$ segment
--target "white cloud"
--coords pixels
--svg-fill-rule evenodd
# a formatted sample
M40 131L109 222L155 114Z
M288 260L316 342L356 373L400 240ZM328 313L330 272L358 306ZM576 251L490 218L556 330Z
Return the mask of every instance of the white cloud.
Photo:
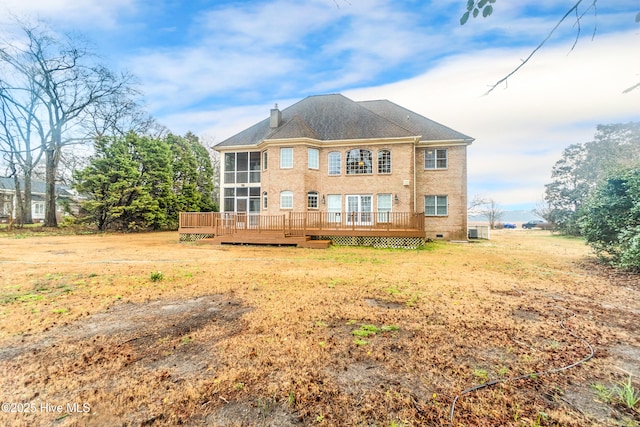
M117 22L117 18L120 13L132 11L135 7L136 0L29 0L3 0L0 4L0 16L9 17L9 13L15 14L22 18L39 19L61 23L72 23L75 28L82 27L113 27ZM0 21L6 22L6 17L3 21L0 17Z
M506 199L498 201L506 204L523 202L523 194L540 196L549 180L551 168L565 147L573 143L591 140L597 124L640 120L640 89L623 96L622 91L640 80L640 57L629 51L640 41L634 32L597 36L593 42L581 42L569 55L567 45L547 46L504 85L487 96L482 96L488 85L498 80L514 67L527 51L507 49L487 50L449 58L430 71L418 77L389 85L345 92L354 99L386 98L476 138L470 150L469 173L470 188L492 190ZM508 189L513 182L522 183L517 191ZM501 186L506 190L495 190Z
M326 1L322 0L303 2L292 0L280 0L266 3L257 2L244 4L240 9L236 3L218 7L204 13L196 21L206 44L223 45L248 48L254 51L261 48L288 44L293 50L301 40L309 33L320 30L337 18L338 14Z

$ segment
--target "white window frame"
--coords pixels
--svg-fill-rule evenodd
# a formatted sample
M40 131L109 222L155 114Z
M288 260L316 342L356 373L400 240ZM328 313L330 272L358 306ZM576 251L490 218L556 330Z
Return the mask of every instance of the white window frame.
M354 194L354 195L345 195L346 207L346 216L347 225L369 225L372 223L373 215L373 196L370 194Z
M377 194L377 207L378 215L377 222L382 223L386 223L391 222L391 217L390 213L392 212L393 198L392 194Z
M430 216L434 217L441 216L448 216L448 195L425 195L424 204L424 212L425 216ZM433 209L433 211L427 210L428 207ZM428 205L427 206L428 201L433 202Z
M39 215L44 215L44 203L42 202L37 202L33 204L34 208L34 214Z
M319 169L319 150L315 148L308 148L308 168L311 169L315 169L315 170Z
M280 193L280 208L283 209L293 209L293 192L291 191L285 190Z
M348 151L347 150L345 165L345 169L346 175L369 175L373 174L373 151L368 149L353 149Z
M327 201L328 223L341 223L342 221L341 215L342 211L342 195L338 194L327 194Z
M316 211L319 207L319 195L317 191L311 191L307 193L307 208L310 209L316 209Z
M427 148L424 152L425 159L424 166L425 170L429 170L448 169L448 149L444 148Z
M392 160L391 151L387 149L383 149L378 151L377 156L378 163L377 167L378 174L392 174Z
M341 175L341 153L337 151L333 151L328 153L328 176L337 176Z
M282 147L284 148L280 148L280 168L283 169L292 169L293 167L293 148L291 147Z

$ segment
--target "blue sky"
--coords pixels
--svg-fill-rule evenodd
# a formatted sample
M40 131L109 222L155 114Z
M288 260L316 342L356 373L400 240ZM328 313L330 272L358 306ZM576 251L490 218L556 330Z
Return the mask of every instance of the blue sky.
M622 91L640 81L640 26L633 21L640 8L639 0L598 0L597 11L579 8L583 15L576 47L570 50L578 34L574 19L569 19L522 70L486 97L487 88L515 68L546 35L575 0L497 0L492 17L471 20L464 26L458 25L467 0L281 0L269 1L157 0L0 0L0 24L7 25L9 12L28 18L45 20L56 31L82 33L91 41L104 62L114 70L127 70L137 75L149 112L175 133L195 132L208 144L219 142L265 117L276 102L282 109L306 96L325 93L342 93L355 100L388 99L477 139L469 150L469 196L480 195L493 198L505 209L532 208L542 197L553 165L567 145L592 139L597 124L640 121L640 89L622 95Z

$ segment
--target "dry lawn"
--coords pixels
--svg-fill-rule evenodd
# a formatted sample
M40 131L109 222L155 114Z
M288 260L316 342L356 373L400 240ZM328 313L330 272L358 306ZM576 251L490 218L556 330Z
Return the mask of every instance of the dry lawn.
M222 246L179 243L177 233L118 235L46 236L0 233L0 395L3 408L21 412L0 414L0 425L25 426L145 425L276 426L320 425L333 426L540 426L638 426L638 412L598 396L592 384L610 388L632 376L632 386L640 390L640 277L615 273L594 264L582 242L552 235L545 231L506 230L494 233L492 241L470 244L436 243L423 250L391 250L345 247L311 250L282 247ZM546 373L588 358L591 344L596 356L570 369ZM464 391L490 380L493 385L473 391Z

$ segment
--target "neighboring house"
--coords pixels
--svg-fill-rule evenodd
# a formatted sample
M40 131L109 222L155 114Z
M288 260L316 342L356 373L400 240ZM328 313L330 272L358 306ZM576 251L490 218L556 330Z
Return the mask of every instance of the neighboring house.
M14 217L14 221L16 220L15 216L17 211L17 199L15 196L15 183L14 178L8 178L0 177L0 222L7 223L11 213ZM45 217L45 200L46 188L44 182L36 180L31 180L31 208L32 218L34 222L43 222ZM69 200L73 206L76 202L76 196L74 191L65 186L57 185L56 189L58 201L57 206L57 213L58 217L64 216L64 210L60 200ZM20 189L24 193L24 181L20 178Z
M412 230L408 237L459 239L467 239L467 147L473 142L472 138L386 100L355 102L340 94L308 97L281 111L275 106L268 118L229 138L214 147L221 155L221 219L234 215L284 217L288 227L299 227L304 220L305 235L337 241L339 236L367 236L381 239L392 236L403 237L398 229Z

